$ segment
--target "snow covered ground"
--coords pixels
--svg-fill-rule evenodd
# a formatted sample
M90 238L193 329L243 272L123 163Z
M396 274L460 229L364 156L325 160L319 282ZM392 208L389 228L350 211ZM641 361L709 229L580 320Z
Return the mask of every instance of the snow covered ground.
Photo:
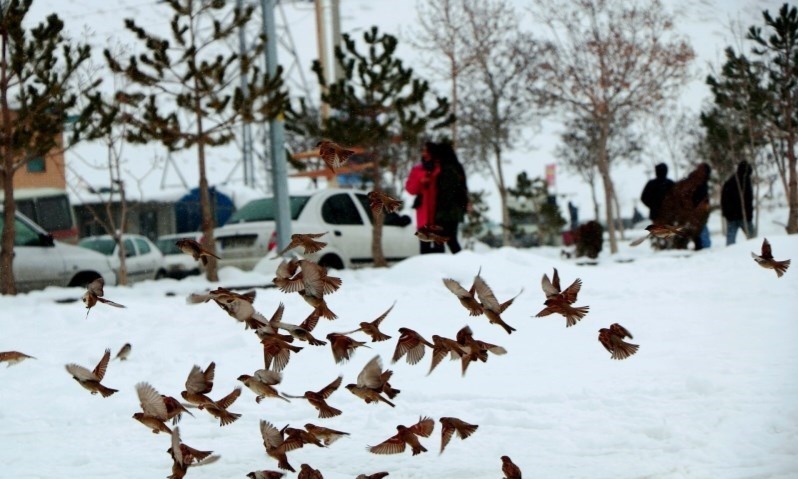
M308 347L291 358L278 391L296 395L322 388L341 373L347 385L376 353L395 374L391 385L401 390L394 409L382 404L368 406L342 387L327 401L344 412L338 418L320 419L307 401L266 399L258 405L247 388L230 410L244 415L226 428L201 410L179 423L186 444L222 455L217 463L188 471L191 478L244 477L250 471L276 468L276 462L265 455L258 427L260 419L297 428L309 422L352 433L325 449L308 445L287 455L294 468L306 462L330 479L353 478L358 474L388 471L391 478L501 478L501 455L509 455L529 478L796 478L798 469L798 265L781 278L755 264L749 253L760 249L761 237L725 249L718 234L712 249L692 254L654 253L645 245L632 249L625 244L618 257L635 261L620 263L603 254L600 266L577 266L573 260L560 260L558 249L503 249L411 258L388 269L339 271L344 286L327 300L340 319L319 321L315 336L355 329L360 321L371 321L397 301L381 328L393 339L357 350L349 364L335 365L329 347ZM83 290L55 288L14 297L0 297L0 351L16 350L38 357L0 371L0 478L152 478L170 475L169 436L155 435L130 416L139 410L134 384L147 380L161 393L179 397L191 366L217 363L214 399L241 385L236 378L262 367L261 348L255 336L212 304L186 305L186 295L215 287L196 277L106 288L106 297L128 306L122 310L99 304L87 316L81 302L55 303L59 298L79 299ZM478 339L505 346L509 353L472 365L464 378L457 363L446 360L428 377L429 351L420 364L390 363L400 326L414 329L429 339L434 334L450 337L468 323ZM502 317L518 331L509 335L482 317L471 318L440 280L449 276L468 286L479 268L501 302L524 290ZM563 317L533 318L544 302L539 279L556 267L566 285L579 276L584 282L577 305L590 305L590 313L576 326L566 329ZM432 437L420 440L430 451L419 455L376 456L365 450L393 435L397 424L409 425L428 415L437 421ZM111 361L103 383L120 391L109 398L89 395L63 368L69 362L93 368L107 347L114 353L126 342L133 344L129 361ZM597 340L597 330L617 321L631 331L641 350L626 361L613 361ZM258 289L255 307L269 317L281 301L286 305L286 321L298 323L311 311L301 298L271 289ZM441 416L453 416L480 426L465 442L456 437L439 456ZM787 237L768 222L763 228L777 259L798 259L798 236ZM271 277L224 268L221 286L267 284Z

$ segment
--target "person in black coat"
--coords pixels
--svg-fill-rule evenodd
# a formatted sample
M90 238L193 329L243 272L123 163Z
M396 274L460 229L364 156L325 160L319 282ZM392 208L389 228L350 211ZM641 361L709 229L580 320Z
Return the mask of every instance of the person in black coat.
M463 221L468 205L468 191L464 169L450 143L445 142L439 144L437 149L440 172L437 177L437 193L435 215L435 223L443 229L442 234L450 238L447 245L452 253L456 254L462 249L457 238L459 224Z
M667 178L668 168L665 163L661 163L655 166L656 178L647 182L641 196L641 200L649 209L649 217L654 223L658 223L660 217L660 213L663 200L672 187L674 183L671 179Z
M726 221L726 246L735 244L737 229L743 229L748 239L755 236L753 221L753 192L751 178L752 166L745 159L739 163L735 174L729 177L723 185L721 193L721 212Z

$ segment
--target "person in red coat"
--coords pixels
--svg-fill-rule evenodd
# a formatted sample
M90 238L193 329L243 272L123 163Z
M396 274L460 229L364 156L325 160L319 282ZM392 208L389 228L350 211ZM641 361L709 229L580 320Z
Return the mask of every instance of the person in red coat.
M435 220L437 189L437 178L440 171L440 166L434 154L435 144L428 141L422 148L421 157L421 162L413 166L404 187L408 193L416 196L413 206L416 211L416 226L419 227L434 224ZM420 242L420 250L421 254L436 252L444 252L444 245L435 243Z

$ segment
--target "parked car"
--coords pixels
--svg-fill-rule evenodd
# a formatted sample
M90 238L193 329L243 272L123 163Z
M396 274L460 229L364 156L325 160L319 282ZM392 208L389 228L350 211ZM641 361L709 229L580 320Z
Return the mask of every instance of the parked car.
M189 255L181 251L175 244L177 240L184 238L188 238L199 241L202 233L178 233L174 234L164 235L157 238L156 244L164 256L164 267L166 271L166 276L172 278L181 279L187 276L200 274L199 262Z
M20 212L16 212L13 271L18 291L23 292L53 286L84 286L98 277L103 277L107 286L116 284L116 276L107 258L101 254L55 240L50 234ZM0 214L0 229L3 225L3 218Z
M134 234L124 234L123 238L125 246L127 279L129 283L150 279L158 279L166 276L163 255L156 245L145 236ZM99 252L107 257L111 266L118 276L120 267L117 244L110 235L84 237L78 242L79 246Z
M366 192L346 189L325 189L309 193L292 195L289 198L292 233L329 233L318 239L327 243L327 247L307 257L329 268L341 269L372 262L371 244L372 232L372 214ZM251 201L234 213L225 225L214 230L217 252L220 257L219 266L233 266L250 271L258 264L258 270L270 273L275 270L279 260L272 259L276 251L275 210L274 199L270 197ZM393 213L386 216L382 243L384 255L388 261L397 261L419 253L419 248L409 216Z

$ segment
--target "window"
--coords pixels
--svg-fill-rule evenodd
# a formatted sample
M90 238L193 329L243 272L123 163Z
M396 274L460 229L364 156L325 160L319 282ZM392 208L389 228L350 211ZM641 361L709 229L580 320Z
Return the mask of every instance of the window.
M113 239L107 238L87 238L79 241L78 245L98 252L107 256L111 256L113 254L116 244Z
M358 225L363 224L362 220L356 206L348 194L344 193L334 195L328 198L324 203L321 211L323 220L327 223L335 225Z
M45 161L44 157L38 156L27 162L26 166L28 172L36 173L41 172L45 172Z
M142 239L136 237L135 241L140 255L144 255L150 252L152 250L151 249L148 243Z
M126 257L130 257L138 255L137 254L134 245L133 241L130 239L125 239L124 241L125 253Z
M15 223L15 229L14 246L42 246L43 242L40 233L19 218L16 218ZM4 225L2 215L0 215L0 231Z
M69 201L66 195L61 195L57 196L42 197L37 200L37 223L43 228L48 231L68 230L73 227L72 214Z
M251 201L245 205L231 216L227 222L227 224L261 221L275 221L275 205L274 198L263 198ZM289 201L291 219L296 220L309 199L309 196L290 196Z
M413 221L406 215L400 215L394 212L389 213L383 213L383 226L396 226L403 227L411 223ZM373 224L373 212L371 209L370 202L367 195L358 193L356 196L361 205L366 212L371 224Z

